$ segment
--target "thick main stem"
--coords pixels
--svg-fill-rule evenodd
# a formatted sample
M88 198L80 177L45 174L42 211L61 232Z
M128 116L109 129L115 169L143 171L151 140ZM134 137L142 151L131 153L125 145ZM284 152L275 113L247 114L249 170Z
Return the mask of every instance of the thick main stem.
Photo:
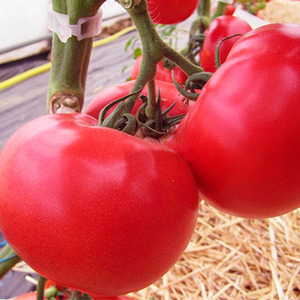
M149 81L154 79L156 74L156 65L163 57L162 49L158 45L161 38L158 34L154 26L151 18L148 11L147 1L143 0L137 5L127 10L129 13L138 31L142 44L143 53L142 60L140 67L139 74L131 91L133 92L139 89L141 85L143 88ZM125 101L126 107L125 111L130 112L135 102L139 95L136 95L129 98Z
M40 275L39 276L37 288L37 300L43 300L44 298L44 290L45 284L47 280L47 279Z
M211 17L211 20L213 20L218 17L222 15L224 15L225 9L226 11L227 4L223 2L221 2L219 1L217 5L216 9L214 13Z
M148 11L147 0L142 0L137 4L127 9L137 29L142 42L143 56L139 74L133 87L131 92L138 90L140 86L144 87L149 81L155 78L157 63L164 57L168 58L177 65L188 75L193 75L191 74L202 72L202 68L192 63L185 57L165 43L161 38L157 32ZM135 96L128 98L125 103L126 105L126 112L130 112L138 96L137 94ZM148 109L152 111L152 108Z
M49 113L62 112L80 112L83 106L85 87L89 62L92 48L93 38L88 38L78 41L77 37L73 36L68 39L66 43L61 42L57 34L53 34L53 40L52 63L48 95L48 100L47 109ZM67 14L69 17L70 24L77 24L80 17L89 17L95 15L100 7L106 0L87 0L83 1L77 0L52 0L53 10L59 13Z
M15 251L11 248L9 244L6 244L0 253L0 260L2 261L0 264L0 279L4 277L4 275L8 273L17 263L21 261L20 257L16 255Z

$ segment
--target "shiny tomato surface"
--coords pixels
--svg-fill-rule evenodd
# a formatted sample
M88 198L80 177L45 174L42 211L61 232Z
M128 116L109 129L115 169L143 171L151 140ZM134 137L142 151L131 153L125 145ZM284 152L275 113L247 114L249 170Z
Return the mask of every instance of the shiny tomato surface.
M197 187L193 175L183 158L172 150L158 143L152 143L112 129L97 126L97 120L90 116L82 114L55 114L40 117L30 122L18 130L8 141L3 148L0 155L0 228L11 246L25 262L40 274L61 286L65 286L85 292L93 297L100 296L110 297L122 295L141 289L157 280L171 268L181 256L187 245L193 232L197 217L198 203Z
M180 152L190 165L197 181L200 193L207 202L224 212L242 217L255 218L265 218L278 216L298 208L300 204L300 120L300 26L289 24L274 24L261 27L248 33L234 45L226 61L213 75L203 90L200 97L190 112L183 120L173 138L173 148Z
M37 293L35 292L30 292L23 294L16 297L15 300L36 300L37 298Z
M154 23L158 24L175 24L181 22L185 20L192 15L195 10L198 4L199 0L191 0L183 2L179 0L170 0L166 1L156 0L147 0L149 13Z
M201 65L205 71L210 72L216 72L216 62L215 64L216 51L218 44L222 39L238 34L242 35L250 31L251 29L250 25L245 21L237 17L229 15L226 15L215 18L211 23L204 33L205 37L202 50L200 52L200 61ZM222 63L225 61L228 54L233 45L242 37L240 36L236 36L229 39L223 41L220 47L220 62Z

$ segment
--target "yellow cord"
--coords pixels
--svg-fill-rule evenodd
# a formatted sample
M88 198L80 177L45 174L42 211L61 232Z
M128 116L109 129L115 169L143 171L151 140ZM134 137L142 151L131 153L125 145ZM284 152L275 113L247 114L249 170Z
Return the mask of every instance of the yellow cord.
M102 45L107 44L126 34L137 29L136 28L135 26L130 26L106 38L99 40L98 40L93 43L93 47L97 47Z
M12 86L20 82L37 75L44 72L49 71L51 67L51 62L44 64L35 68L29 70L10 78L1 82L0 83L0 91ZM103 45L107 44L124 35L136 29L134 25L124 29L108 37L94 42L93 45L94 48Z

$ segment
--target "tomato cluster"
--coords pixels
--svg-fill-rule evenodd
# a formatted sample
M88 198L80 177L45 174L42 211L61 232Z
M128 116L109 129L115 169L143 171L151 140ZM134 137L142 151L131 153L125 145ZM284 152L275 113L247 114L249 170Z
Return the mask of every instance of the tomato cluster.
M165 111L175 104L165 117L186 114L179 126L166 137L155 141L131 136L115 129L99 126L98 121L99 113L107 104L130 93L136 81L134 80L102 90L86 108L84 113L54 114L42 116L23 126L7 141L0 154L0 227L9 243L20 257L39 273L54 282L56 287L66 287L87 293L94 299L131 299L121 295L144 288L160 278L176 263L189 243L197 221L199 200L203 199L222 212L247 218L270 218L289 212L300 206L300 141L298 137L300 130L300 29L299 25L283 24L267 25L254 30L244 21L228 14L214 19L205 32L205 39L200 54L200 62L205 71L214 72L195 103L187 105L171 81L171 72L163 67L162 62L158 63L155 83L161 97L161 110ZM151 17L157 22L167 24L177 23L188 17L195 9L199 1L193 1L187 6L180 6L178 1L171 1L167 7L164 1L148 1ZM224 41L220 48L221 65L216 71L215 50L220 40L237 33L244 35ZM173 71L178 82L184 83L188 76L177 67ZM139 98L130 112L135 116L143 103ZM137 78L141 57L132 70L132 80ZM180 14L171 13L172 5L180 8ZM29 294L20 299L31 299L33 294ZM142 94L147 95L148 91L144 87ZM62 293L59 299L64 299L66 295ZM106 114L112 114L113 106Z

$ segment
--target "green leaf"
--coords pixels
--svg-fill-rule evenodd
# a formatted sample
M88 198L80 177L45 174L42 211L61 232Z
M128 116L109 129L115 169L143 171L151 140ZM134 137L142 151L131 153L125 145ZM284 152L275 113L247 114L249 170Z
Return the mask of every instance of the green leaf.
M124 72L128 67L129 66L124 66L121 71L121 73L125 73Z
M138 47L139 48L134 49L134 59L137 59L141 54L142 56L142 49Z
M134 36L130 38L127 42L125 46L125 51L127 51L130 46L132 42L135 37L136 36Z

